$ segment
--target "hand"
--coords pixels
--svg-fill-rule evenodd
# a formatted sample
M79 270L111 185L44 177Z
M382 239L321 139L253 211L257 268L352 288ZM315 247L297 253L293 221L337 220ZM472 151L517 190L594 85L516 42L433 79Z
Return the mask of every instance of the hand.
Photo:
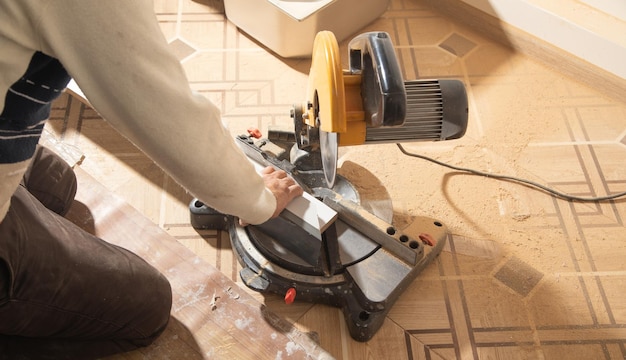
M293 199L303 194L303 190L292 178L288 176L286 172L282 170L277 170L270 166L268 166L261 171L261 175L265 183L265 186L273 193L276 198L276 208L272 218L278 217L279 215Z

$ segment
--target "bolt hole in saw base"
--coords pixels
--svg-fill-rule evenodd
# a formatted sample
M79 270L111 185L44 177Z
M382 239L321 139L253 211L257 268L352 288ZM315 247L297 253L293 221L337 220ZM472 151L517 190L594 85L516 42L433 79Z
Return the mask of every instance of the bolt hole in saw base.
M391 213L387 218L371 204L364 203L350 180L337 174L337 147L367 144L449 140L463 136L467 127L467 97L463 83L456 80L419 80L405 81L402 76L389 35L383 32L368 32L355 37L349 44L349 69L342 70L337 42L332 32L322 31L315 38L306 100L292 107L293 131L270 129L267 138L260 138L256 132L238 136L236 140L247 156L260 167L271 166L284 170L302 186L307 194L304 206L333 215L317 226L300 211L288 208L278 217L260 225L241 227L236 218L216 212L196 198L189 204L191 224L195 228L228 231L234 251L243 267L240 273L242 281L250 288L260 292L285 296L286 302L299 301L328 304L342 309L351 335L357 341L368 341L379 330L387 313L400 295L422 270L435 259L448 239L449 233L442 221L424 216L415 218L411 228L419 229L417 238L403 233L392 225Z

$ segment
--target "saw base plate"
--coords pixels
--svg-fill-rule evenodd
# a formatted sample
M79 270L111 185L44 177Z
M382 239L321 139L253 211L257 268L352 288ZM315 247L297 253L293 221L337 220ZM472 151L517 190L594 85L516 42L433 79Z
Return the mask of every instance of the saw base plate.
M264 165L279 165L287 171L313 195L337 211L339 217L318 239L281 216L258 226L241 227L235 218L218 213L195 199L190 204L191 224L198 229L212 229L228 231L233 249L243 268L240 272L241 279L249 288L264 293L271 293L289 297L295 292L295 300L316 303L322 303L342 309L351 336L358 341L366 341L372 338L381 326L387 313L400 295L416 277L441 251L449 235L444 225L435 219L417 216L408 228L417 229L418 235L404 234L391 225L391 219L383 219L372 214L366 207L381 205L380 200L375 204L362 204L358 192L347 179L337 175L336 185L331 189L318 185L326 183L322 170L302 171L283 162L282 154L264 152L256 140L240 138L251 148L243 151L265 161ZM289 154L290 144L288 139L286 144L277 145ZM266 145L269 140L263 139L260 143ZM384 208L376 213L386 213Z

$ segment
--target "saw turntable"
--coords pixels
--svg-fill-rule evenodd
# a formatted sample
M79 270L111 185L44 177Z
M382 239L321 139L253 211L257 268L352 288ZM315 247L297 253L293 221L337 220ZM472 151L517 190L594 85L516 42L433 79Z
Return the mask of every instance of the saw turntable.
M420 272L439 254L449 235L444 224L437 219L418 216L410 227L419 231L407 235L392 225L391 214L375 210L375 205L362 203L357 189L345 178L337 174L338 147L368 144L447 140L462 137L466 130L468 109L466 92L462 81L446 79L404 81L389 35L384 32L370 32L355 37L348 45L348 70L342 69L337 41L331 32L322 31L315 37L306 101L291 108L294 129L289 131L270 129L266 139L254 132L237 137L238 142L251 161L261 168L270 165L284 170L304 188L305 210L300 203L295 210L288 208L278 217L260 225L242 227L236 219L216 212L195 198L190 204L191 222L196 229L215 229L228 231L233 248L242 266L240 277L247 286L259 292L280 294L288 304L294 300L328 304L342 309L351 335L356 341L367 341L377 332L395 301ZM316 219L310 220L311 211Z

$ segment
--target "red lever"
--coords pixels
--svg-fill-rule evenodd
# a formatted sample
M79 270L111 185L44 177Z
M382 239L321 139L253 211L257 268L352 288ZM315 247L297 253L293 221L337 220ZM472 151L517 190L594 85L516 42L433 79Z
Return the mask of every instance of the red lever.
M436 241L431 234L423 233L418 236L421 241L425 244L430 246L434 246L436 243Z
M247 131L249 135L257 139L259 139L263 136L262 135L261 131L257 128L250 127L252 128L248 128Z
M295 299L296 295L296 289L292 287L293 288L289 288L286 293L284 299L285 303L288 304L288 305L293 303Z

